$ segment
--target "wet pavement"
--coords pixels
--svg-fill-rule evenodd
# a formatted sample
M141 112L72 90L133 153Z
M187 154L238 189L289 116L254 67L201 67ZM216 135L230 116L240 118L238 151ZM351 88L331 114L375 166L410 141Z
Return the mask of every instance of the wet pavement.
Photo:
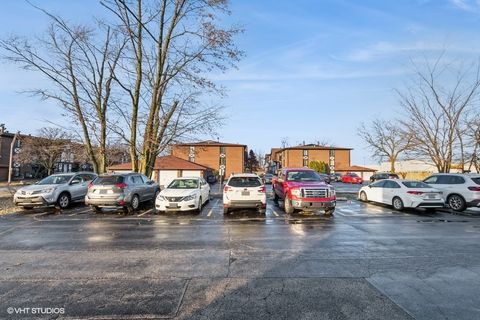
M456 214L445 211L433 214L414 210L399 212L388 207L351 201L340 201L333 217L325 217L319 213L286 215L282 209L270 203L265 215L240 210L224 217L220 198L213 198L200 214L182 213L155 214L147 204L136 215L124 215L113 212L94 214L82 204L60 213L43 209L0 217L0 318L29 319L39 315L43 318L102 319L107 318L246 319L480 319L480 216L471 212Z

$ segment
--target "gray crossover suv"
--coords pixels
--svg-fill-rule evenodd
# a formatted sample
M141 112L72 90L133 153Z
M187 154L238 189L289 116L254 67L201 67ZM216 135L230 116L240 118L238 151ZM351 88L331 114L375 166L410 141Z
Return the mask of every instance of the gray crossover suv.
M84 201L88 188L90 182L98 176L94 173L88 172L79 172L75 173L54 174L40 181L35 184L23 187L17 190L14 196L14 204L25 209L31 209L35 207L56 205L61 209L67 208L71 202L78 201Z
M85 200L86 205L90 205L95 212L100 212L102 208L123 208L125 212L131 212L137 210L141 202L154 201L160 191L159 185L142 174L136 173L127 173L123 174L102 175L96 178L89 187Z

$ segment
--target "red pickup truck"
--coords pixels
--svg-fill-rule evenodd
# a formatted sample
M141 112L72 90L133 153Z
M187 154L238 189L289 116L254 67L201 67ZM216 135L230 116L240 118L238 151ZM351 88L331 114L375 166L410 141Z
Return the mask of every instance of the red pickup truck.
M274 194L274 201L277 205L279 200L283 200L286 214L292 214L296 209L305 210L323 209L326 215L330 215L334 212L336 204L336 196L334 188L330 185L324 182L320 176L313 170L306 168L285 168L280 171L279 176L272 179L273 190Z

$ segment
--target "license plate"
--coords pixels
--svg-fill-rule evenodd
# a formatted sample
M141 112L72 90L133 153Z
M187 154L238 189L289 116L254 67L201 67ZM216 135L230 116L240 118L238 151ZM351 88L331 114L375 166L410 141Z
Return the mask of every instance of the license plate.
M436 196L432 194L427 196L429 197L427 198L431 199L435 199L436 197Z
M179 207L177 203L169 203L169 208L178 208Z
M250 196L250 192L248 191L242 191L241 195L244 196Z

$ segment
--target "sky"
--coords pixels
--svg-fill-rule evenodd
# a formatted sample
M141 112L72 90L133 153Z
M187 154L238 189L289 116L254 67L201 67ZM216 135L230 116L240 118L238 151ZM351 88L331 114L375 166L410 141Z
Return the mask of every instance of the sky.
M232 0L230 7L232 13L224 22L242 25L246 32L237 37L237 46L246 53L236 69L208 75L226 88L227 97L217 102L225 106L226 123L218 130L220 141L246 144L253 150L268 153L270 148L280 146L282 138L288 138L289 145L327 141L337 146L352 148L352 164L366 165L375 163L365 145L357 135L358 126L375 118L391 119L402 115L395 89L404 89L411 77L411 61L421 57L436 58L444 51L449 59L472 61L480 57L480 0ZM20 92L37 86L45 80L39 75L20 70L17 66L0 61L0 122L6 124L9 130L31 133L49 124L45 120L62 122L61 109L53 103L29 96ZM0 16L0 38L15 34L28 35L39 34L46 29L48 20L25 1L3 1ZM32 0L32 2L73 22L87 21L94 15L103 15L104 9L94 0L71 1L57 0Z

